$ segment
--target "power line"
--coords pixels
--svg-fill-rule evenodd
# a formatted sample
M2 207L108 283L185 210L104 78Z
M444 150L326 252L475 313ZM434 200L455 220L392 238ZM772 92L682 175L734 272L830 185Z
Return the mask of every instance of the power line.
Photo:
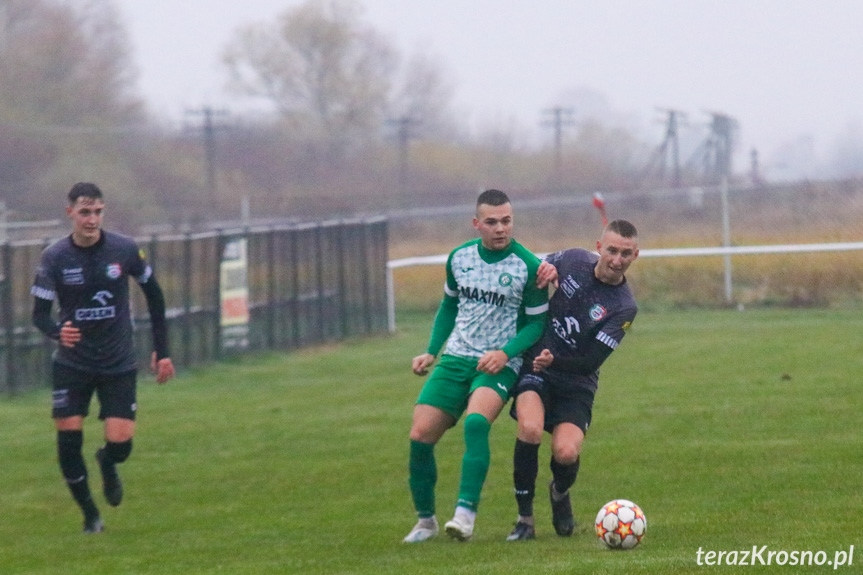
M216 160L216 141L215 134L217 129L224 129L228 126L223 125L217 126L214 121L214 117L221 117L229 115L226 110L215 110L208 106L195 110L189 110L185 113L190 116L202 116L203 118L200 128L205 156L205 166L206 186L213 201L217 198Z
M574 112L573 108L554 107L543 111L543 115L550 115L552 119L542 122L542 126L551 126L554 130L555 164L555 174L560 175L562 163L562 135L564 127L569 127L576 124L573 120Z
M396 126L396 134L399 152L399 185L401 193L406 195L407 191L409 164L409 157L410 141L416 137L414 127L420 125L421 121L409 115L404 115L386 122Z

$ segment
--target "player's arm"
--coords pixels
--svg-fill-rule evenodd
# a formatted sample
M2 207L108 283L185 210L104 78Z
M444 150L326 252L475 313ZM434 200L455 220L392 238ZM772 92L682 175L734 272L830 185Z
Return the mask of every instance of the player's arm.
M74 326L71 321L66 321L61 325L54 321L51 315L53 300L43 298L38 295L34 297L34 304L32 312L32 322L39 330L49 338L59 342L62 346L72 348L81 340L82 335L80 329Z
M594 339L585 351L568 357L555 357L546 348L534 360L534 371L552 366L555 370L577 375L589 375L597 371L604 361L610 356L614 349Z
M152 357L151 368L156 374L157 383L164 383L175 375L175 369L169 355L166 316L166 308L164 294L154 275L149 275L144 282L139 284L145 296L150 317L154 352Z
M523 298L524 312L524 323L514 338L507 343L502 349L509 359L524 352L540 339L544 327L548 309L548 289L537 287L534 280L530 279L526 285Z
M32 313L32 323L46 336L51 339L56 340L60 340L60 325L52 318L51 313L54 300L44 299L35 295Z
M54 301L57 296L54 281L51 276L52 260L44 251L30 292L34 297L34 302L31 317L33 325L49 338L58 341L61 337L61 326L53 319L51 314Z
M556 358L552 356L550 366L556 370L579 375L588 375L596 372L621 342L628 328L635 316L634 308L616 316L611 316L598 333L596 337L580 350L569 356ZM548 367L548 358L540 362L540 367ZM534 362L535 368L537 365L538 356ZM543 355L548 350L543 350Z
M427 353L436 357L446 342L455 326L458 309L458 298L447 293L442 300L436 314L427 350Z
M415 357L412 362L412 369L416 375L426 375L434 360L446 342L455 326L458 309L458 293L457 284L451 271L451 254L446 265L446 280L444 286L444 296L436 313L428 345L425 353Z

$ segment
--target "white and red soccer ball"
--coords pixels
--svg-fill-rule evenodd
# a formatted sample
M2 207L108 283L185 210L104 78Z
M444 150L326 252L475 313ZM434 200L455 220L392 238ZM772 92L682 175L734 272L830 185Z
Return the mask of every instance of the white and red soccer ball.
M640 507L631 501L624 499L617 499L607 503L600 509L595 521L596 535L610 549L631 549L637 546L645 535L647 522L644 514Z

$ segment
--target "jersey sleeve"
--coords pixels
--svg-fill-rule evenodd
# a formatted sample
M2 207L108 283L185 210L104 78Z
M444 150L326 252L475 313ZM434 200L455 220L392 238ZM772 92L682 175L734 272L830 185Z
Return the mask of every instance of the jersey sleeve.
M147 262L145 258L144 251L135 246L135 250L129 270L129 275L133 277L139 284L143 285L147 283L152 276L152 269Z
M150 276L146 282L140 284L146 299L151 322L151 327L153 343L153 347L158 359L162 359L170 356L168 349L168 340L166 318L166 307L163 293L155 277Z
M427 351L431 355L437 356L449 337L455 326L458 309L458 285L452 273L452 252L446 262L446 279L444 285L444 296L436 314Z
M523 322L515 337L506 344L502 349L509 358L516 357L531 347L541 337L543 330L548 310L548 288L539 289L536 285L536 274L539 264L539 259L531 265L526 285L524 290L522 303L524 316Z
M47 252L43 252L39 263L31 290L30 294L37 298L50 301L56 300L56 285L52 271L52 264L50 256Z

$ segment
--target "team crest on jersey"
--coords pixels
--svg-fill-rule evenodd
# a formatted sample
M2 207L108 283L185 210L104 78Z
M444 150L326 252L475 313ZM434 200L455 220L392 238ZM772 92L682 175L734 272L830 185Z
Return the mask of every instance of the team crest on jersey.
M499 277L498 281L500 285L505 287L511 285L513 278L511 274L504 272Z
M113 264L108 264L107 269L107 276L111 279L118 279L122 274L121 264L117 263L111 263Z
M607 312L606 308L605 308L599 304L594 304L589 311L589 315L592 320L596 321L600 321L606 316Z

